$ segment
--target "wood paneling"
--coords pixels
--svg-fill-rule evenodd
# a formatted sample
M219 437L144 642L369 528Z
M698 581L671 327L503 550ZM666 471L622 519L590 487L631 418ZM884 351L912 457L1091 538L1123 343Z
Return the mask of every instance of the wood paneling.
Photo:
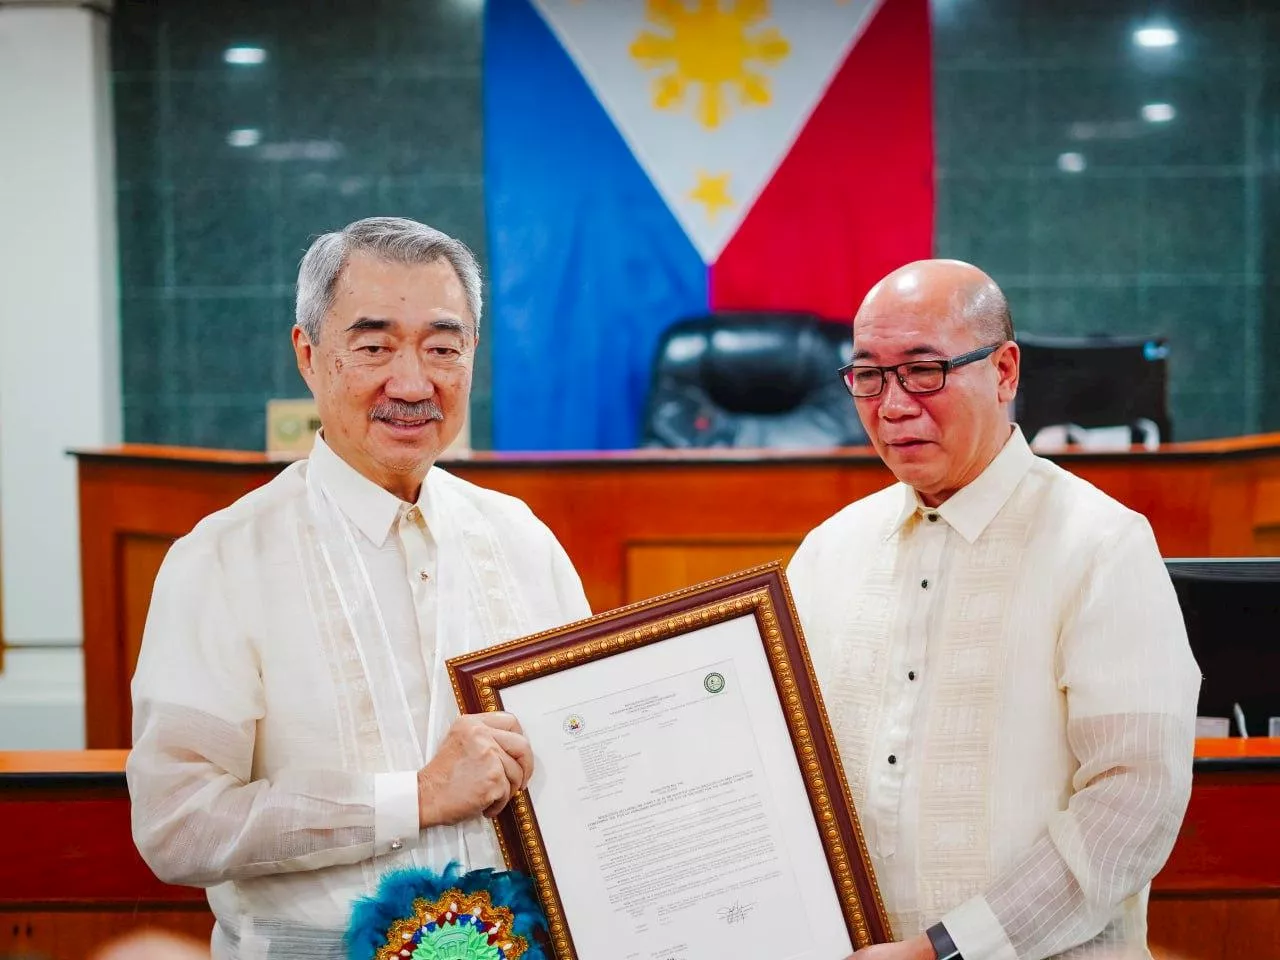
M108 910L11 911L0 907L0 957L37 958L44 960L83 960L101 946L124 935L147 929L160 930L185 936L204 944L208 943L213 927L213 916L206 906L198 906L190 909L146 910L127 908Z
M21 789L1 785L0 801L3 805L2 855L0 859L0 907L36 903L46 906L89 902L104 908L141 908L184 902L202 902L202 890L162 884L144 863L132 842L128 795L120 776L107 786L73 781L67 786L50 787L33 784Z
M461 478L523 499L559 538L579 572L594 610L601 611L787 553L811 529L847 504L892 482L892 477L870 450L806 453L768 451L633 451L604 454L478 454L441 464ZM286 464L253 453L130 446L79 453L87 737L89 747L125 747L131 741L128 690L153 575L167 542L188 532L199 520L274 477ZM1166 557L1280 555L1280 435L1170 445L1157 452L1062 454L1053 459L1148 517Z
M1170 895L1192 891L1203 893L1210 890L1226 895L1267 891L1280 899L1280 770L1264 771L1231 771L1207 775L1197 774L1192 797L1185 815L1179 841L1162 871L1156 889ZM1245 825L1270 825L1270 830L1241 829Z
M79 488L86 711L86 744L91 748L122 748L130 745L130 707L127 693L156 568L167 543L191 530L201 518L269 480L282 466L261 457L229 457L224 453L203 451L198 461L180 459L180 451L168 450L147 461L79 460Z
M1242 956L1262 960L1280 960L1280 831L1276 830L1280 808L1280 759L1280 739L1254 739L1199 740L1192 794L1174 850L1153 884L1149 913L1149 938L1155 955L1162 960L1233 960Z
M122 772L127 752L115 751L0 753L0 956L39 957L48 960L80 960L107 941L140 928L157 928L208 940L213 921L202 889L161 884L142 860L131 839L129 797Z
M1154 957L1161 960L1280 960L1280 899L1253 899L1210 900L1191 898L1152 898L1148 912L1148 938Z
M153 587L163 559L175 538L167 535L135 534L123 534L119 539L120 564L122 592L119 601L122 616L121 639L124 648L123 695L128 698L128 686L139 654Z
M0 752L0 777L8 776L9 780L0 780L0 788L7 786L12 791L15 775L27 777L32 784L44 777L56 777L65 781L70 775L103 774L117 775L123 773L129 750L120 749L116 750L92 750L10 751Z
M83 960L86 943L93 944L150 925L206 939L213 923L200 889L160 884L142 862L131 840L128 796L122 772L126 751L0 753L0 956L38 955L49 960ZM1161 960L1280 960L1280 861L1277 857L1276 791L1280 789L1280 740L1199 741L1191 804L1169 863L1155 880L1149 914L1150 941ZM1254 769L1231 769L1242 764Z
M785 539L776 541L710 543L698 541L672 541L657 543L629 543L625 549L626 584L623 602L629 603L646 599L775 560L787 563L800 542L795 540Z

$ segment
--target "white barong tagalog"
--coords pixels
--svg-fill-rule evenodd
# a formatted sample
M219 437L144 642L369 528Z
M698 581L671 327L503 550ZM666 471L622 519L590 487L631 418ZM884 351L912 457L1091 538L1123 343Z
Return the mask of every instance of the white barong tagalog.
M482 818L419 832L416 772L433 756L458 713L444 662L453 656L590 615L580 582L561 546L523 503L431 469L417 505L404 504L357 473L319 440L310 458L201 524L172 548L158 575L133 688L135 745L127 766L137 846L162 880L206 886L218 921L213 948L218 957L343 957L340 935L353 899L373 892L381 874L403 866L503 866L492 825Z
M1145 956L1147 887L1174 843L1190 792L1199 671L1191 655L1176 596L1147 521L1071 473L1033 454L1018 429L979 478L936 508L927 507L901 483L850 505L810 533L788 567L788 575L877 876L897 936L906 939L942 920L966 960L1033 960L1070 951L1101 956Z

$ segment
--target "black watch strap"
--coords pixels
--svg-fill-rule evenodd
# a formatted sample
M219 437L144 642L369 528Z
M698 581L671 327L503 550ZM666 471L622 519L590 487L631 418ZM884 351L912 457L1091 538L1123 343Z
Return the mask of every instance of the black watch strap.
M949 933L943 924L939 922L930 927L926 932L939 960L964 960Z

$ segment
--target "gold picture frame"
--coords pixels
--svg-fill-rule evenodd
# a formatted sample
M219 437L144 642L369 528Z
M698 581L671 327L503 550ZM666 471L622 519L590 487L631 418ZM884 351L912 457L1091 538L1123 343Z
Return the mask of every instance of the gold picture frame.
M894 938L876 880L790 592L780 565L774 562L548 631L448 660L448 668L460 708L467 713L504 710L503 689L750 614L754 617L800 773L850 940L855 949ZM530 875L547 916L550 948L557 960L578 959L533 802L526 791L517 794L495 821L496 830L507 866Z

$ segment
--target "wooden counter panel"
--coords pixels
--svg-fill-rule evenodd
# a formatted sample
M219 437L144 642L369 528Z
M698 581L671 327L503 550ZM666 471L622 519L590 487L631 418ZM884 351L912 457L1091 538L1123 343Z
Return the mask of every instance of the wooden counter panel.
M875 458L874 450L870 446L817 450L740 449L728 448L675 450L656 448L604 451L474 451L461 458L472 462L511 465L559 463L651 463L705 461L842 461ZM261 452L133 443L101 448L73 450L77 457L115 463L169 461L215 467L229 471L250 471L264 467L279 469L290 460ZM1073 461L1103 458L1139 461L1161 458L1217 459L1280 451L1280 432L1162 444L1156 451L1135 445L1127 450L1101 453L1071 447L1053 457Z
M166 535L140 534L129 534L120 536L118 542L123 588L119 603L122 617L121 634L124 645L124 656L119 678L122 696L128 701L131 678L139 655L154 584L164 558L175 539Z
M1149 942L1155 960L1280 960L1280 899L1243 899L1225 900L1167 899L1153 898L1149 905L1148 916Z
M557 536L577 568L593 610L601 611L769 559L786 558L807 532L847 504L892 483L892 476L870 450L800 453L780 451L625 451L606 454L480 454L441 465L459 477L524 500ZM201 519L275 476L287 464L251 453L129 446L80 455L80 502L85 650L86 742L91 747L126 747L131 736L128 691L155 573L169 542L187 532ZM1280 555L1280 434L1169 446L1156 452L1061 454L1053 459L1149 518L1165 557Z
M790 537L776 540L709 542L705 540L690 541L632 542L626 544L624 557L625 573L624 602L629 603L649 598L775 560L787 563L799 544L799 540Z
M155 910L124 907L117 909L84 909L49 911L10 911L0 905L0 957L25 958L45 960L82 960L107 942L144 929L157 929L190 938L202 944L208 944L215 919L205 903L172 909Z
M1154 885L1154 890L1170 894L1214 891L1226 895L1267 891L1280 898L1280 770L1260 772L1197 773L1192 794L1176 846Z
M81 561L86 711L86 741L88 748L126 748L130 742L131 713L128 692L156 571L168 545L213 511L227 505L274 476L279 466L264 467L254 472L230 471L208 466L193 470L191 462L171 458L149 462L82 459L79 465L79 503L81 522Z
M1274 771L1280 775L1280 738L1266 737L1224 737L1220 738L1198 738L1195 743L1195 760L1200 761L1275 761ZM1207 774L1212 771L1212 767L1201 763L1201 771Z
M85 942L99 943L141 927L159 927L206 940L213 924L201 889L165 885L156 880L134 849L130 831L128 798L122 774L126 751L0 753L0 955L39 955L51 960L83 960ZM1150 937L1156 956L1164 960L1280 960L1280 871L1276 848L1275 811L1280 808L1280 761L1280 740L1198 740L1196 774L1188 814L1170 860L1154 884L1149 917ZM1257 770L1234 771L1215 764L1261 763Z
M758 556L751 544L798 544L805 534L841 506L885 486L893 479L884 468L850 471L827 465L814 465L799 474L794 467L762 463L745 470L724 465L675 465L624 474L595 468L559 468L549 473L493 469L470 473L463 464L452 468L460 477L523 499L556 535L575 564L594 610L603 611L655 593L633 593L659 581L685 586L698 581L676 581L673 573L655 580L628 578L629 557L637 544L665 543L669 560L728 573L744 567L726 568L713 558L720 545L738 543L745 547L743 555Z
M123 774L129 750L122 749L103 749L99 750L0 751L0 798L3 798L5 785L13 783L14 775L46 774L59 776L87 774Z
M131 837L128 794L118 789L104 792L76 791L81 796L69 797L71 791L51 792L27 791L22 798L2 797L4 824L0 865L0 906L26 904L90 904L136 908L187 901L203 902L203 890L166 885L157 879L138 854Z

